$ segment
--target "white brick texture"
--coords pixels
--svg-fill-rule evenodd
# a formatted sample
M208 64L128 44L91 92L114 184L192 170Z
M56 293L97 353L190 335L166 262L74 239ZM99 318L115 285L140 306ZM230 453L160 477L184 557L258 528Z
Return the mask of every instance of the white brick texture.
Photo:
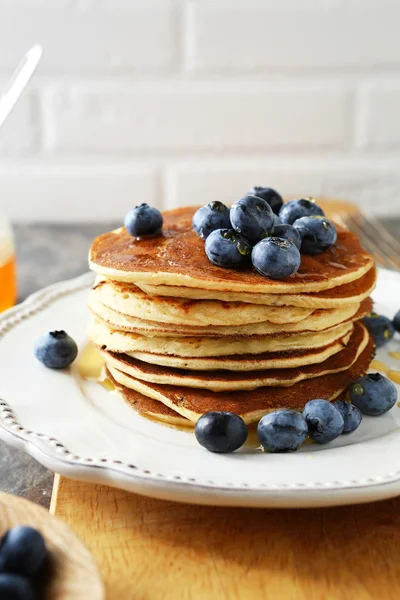
M400 150L400 80L393 82L382 82L368 86L361 92L361 105L360 109L361 113L361 127L360 136L362 145L367 148L384 150L391 149L396 149Z
M263 149L322 148L342 148L347 144L349 127L348 116L349 94L345 88L326 84L303 84L293 85L257 83L249 87L242 83L180 83L172 84L142 84L131 89L100 85L96 87L81 86L67 90L49 90L45 112L49 118L47 138L53 150L108 151L163 151L212 150L251 151Z
M230 202L255 184L275 186L286 197L307 195L347 197L381 214L400 211L399 195L400 185L400 0L0 0L0 85L6 81L29 46L39 41L45 50L37 75L9 120L0 131L0 209L16 220L84 220L121 219L131 204L147 201L161 207L205 203L216 198Z
M24 94L3 126L0 133L0 152L3 156L8 155L16 156L34 153L38 151L40 143L40 128L41 124L38 97L34 92L29 91Z
M147 165L113 164L86 164L76 163L56 165L43 162L39 165L22 163L0 166L0 213L7 214L13 221L60 222L88 222L117 219L121 219L132 206L144 202L161 207L159 197L156 192L157 180L154 170Z
M227 70L234 73L239 70L317 68L347 68L395 65L400 67L400 45L398 41L399 3L395 0L346 0L342 1L320 0L198 0L188 4L187 27L187 64L189 69L202 71L213 70Z
M169 0L107 0L78 1L66 0L15 0L8 2L0 1L0 69L12 66L31 44L40 42L45 50L41 69L52 73L69 72L115 72L153 70L159 71L170 70L176 61L177 40L175 33L176 22L174 8Z

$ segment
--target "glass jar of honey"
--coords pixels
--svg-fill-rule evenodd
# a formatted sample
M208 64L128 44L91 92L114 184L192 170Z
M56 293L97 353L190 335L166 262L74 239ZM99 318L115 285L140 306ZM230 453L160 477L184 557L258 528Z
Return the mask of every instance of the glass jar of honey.
M15 255L15 250L13 233L10 224L6 218L0 216L0 313L16 304L17 296L16 264Z

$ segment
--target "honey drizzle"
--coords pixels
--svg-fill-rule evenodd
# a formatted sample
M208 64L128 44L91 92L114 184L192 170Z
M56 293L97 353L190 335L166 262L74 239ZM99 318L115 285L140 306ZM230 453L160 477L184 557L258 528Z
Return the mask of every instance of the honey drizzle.
M105 389L110 392L114 391L115 387L111 380L106 376L105 369L105 362L99 350L91 341L83 350L78 359L77 366L79 375L84 379L88 381L95 381Z
M376 370L384 372L386 375L389 370L387 366L382 362L378 360L373 360L370 365L370 369L376 369Z
M99 381L103 372L105 362L98 348L91 342L89 342L81 353L78 359L77 366L79 374L82 378L91 381Z
M387 376L388 374L389 379L394 382L400 384L400 371L394 371L390 370L392 371L388 371Z
M392 370L386 365L382 362L378 360L373 360L370 365L370 369L375 369L384 373L386 374L389 379L395 383L396 383L400 384L400 371L394 370ZM394 354L399 354L400 356L400 353L388 353L392 356Z
M6 262L0 265L0 312L1 312L15 305L17 297L16 270L15 255L10 258L8 258Z

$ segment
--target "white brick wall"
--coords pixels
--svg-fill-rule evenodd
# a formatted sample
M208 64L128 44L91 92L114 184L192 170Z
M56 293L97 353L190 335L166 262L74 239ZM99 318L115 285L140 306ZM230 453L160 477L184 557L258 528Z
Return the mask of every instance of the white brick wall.
M400 66L400 46L398 38L399 3L395 0L198 0L188 3L187 30L187 64L189 69L196 71L230 71L234 74L238 71L297 69L339 69Z
M400 211L400 0L0 0L0 82L5 82L23 53L35 42L42 42L45 52L39 73L0 135L0 208L16 220L94 220L120 218L133 203L146 201L165 208L185 203L204 203L213 199L234 200L254 184L276 186L284 195L338 195L350 197L381 214Z
M400 150L400 79L389 81L380 81L376 83L368 84L361 89L360 96L360 111L363 115L363 121L361 125L361 145L367 149L388 150Z
M245 151L329 148L340 149L347 145L350 122L348 118L349 98L348 90L342 86L333 86L328 83L308 84L255 83L247 87L241 82L178 82L141 83L133 86L95 84L51 89L45 96L44 110L49 119L48 145L50 150L57 152L106 152L113 151L138 152L176 151L185 155L187 151L236 152ZM290 135L282 138L282 122Z

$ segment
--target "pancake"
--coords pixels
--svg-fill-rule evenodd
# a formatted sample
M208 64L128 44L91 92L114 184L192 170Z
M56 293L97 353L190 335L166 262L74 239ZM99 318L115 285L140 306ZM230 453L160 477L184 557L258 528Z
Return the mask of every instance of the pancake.
M266 413L281 408L289 408L301 410L309 400L318 398L332 400L341 395L350 384L366 373L374 353L374 344L370 337L367 346L351 367L345 371L299 382L290 387L263 387L250 391L224 392L214 392L207 390L190 388L181 386L163 385L141 381L131 376L125 376L129 382L129 388L125 386L124 397L129 402L130 388L136 392L162 403L182 416L195 423L202 414L211 411L223 411L230 412L240 415L247 424L257 421ZM110 368L111 375L115 378L115 369Z
M239 301L254 304L261 304L271 306L292 306L316 309L321 308L333 308L349 304L360 303L370 296L376 285L377 270L374 265L366 274L350 283L338 286L328 290L317 293L299 294L267 294L243 292L236 292L200 289L201 288L179 287L168 285L151 285L138 282L137 286L148 294L153 295L189 298L230 301L234 302Z
M164 404L125 387L117 382L113 377L111 373L107 370L107 376L122 399L137 412L143 416L152 420L158 421L166 425L182 428L187 428L189 432L193 427L193 423L173 410L169 408Z
M133 317L156 323L182 325L193 327L218 326L230 326L263 322L267 321L278 324L297 322L312 314L312 309L292 307L273 307L235 302L226 302L219 300L193 300L180 298L179 293L176 298L156 296L150 296L136 286L104 280L97 283L90 295L90 302L98 301L108 308L128 317Z
M124 228L101 235L94 240L90 252L90 268L100 275L119 281L157 285L170 285L224 291L260 293L265 294L297 294L322 291L357 280L365 274L373 265L373 259L361 246L357 237L347 229L339 227L337 241L329 250L317 255L302 255L301 266L296 274L284 280L274 280L264 277L250 267L242 270L224 269L211 264L204 251L204 242L192 230L192 218L197 207L183 207L164 213L163 231L159 235L141 239L134 239Z
M174 385L206 389L217 392L222 391L252 390L259 387L274 386L290 386L303 380L342 371L351 367L365 348L369 338L368 333L363 325L357 322L347 346L340 351L321 363L303 367L242 372L213 371L211 375L207 372L182 370L151 365L128 356L104 351L102 352L107 366L117 381L121 384L129 387L129 377L127 381L124 373L140 380L163 385Z
M349 341L352 331L345 335L334 342L320 348L289 351L267 352L256 355L247 354L230 356L210 357L181 357L144 352L132 352L127 355L148 364L177 368L187 370L213 371L218 370L233 370L243 372L247 371L280 368L292 368L322 362L334 354L341 351Z
M277 324L268 322L245 325L218 327L213 326L195 327L160 324L142 319L129 316L113 310L103 304L98 297L98 289L91 291L88 302L89 307L96 319L112 329L137 333L141 335L190 337L194 336L218 337L226 335L231 336L250 336L271 334L283 332L304 331L318 331L332 327L346 321L362 318L372 311L372 302L369 298L360 305L346 305L341 308L331 309L318 309L305 319L295 323Z
M192 337L173 337L143 336L136 333L112 330L94 318L90 319L89 329L89 337L98 347L120 353L143 352L149 352L184 357L214 357L226 355L257 354L265 352L318 348L337 340L353 330L353 323L345 323L319 332L302 332L274 334L262 336L241 338L234 336L226 336L222 338Z

